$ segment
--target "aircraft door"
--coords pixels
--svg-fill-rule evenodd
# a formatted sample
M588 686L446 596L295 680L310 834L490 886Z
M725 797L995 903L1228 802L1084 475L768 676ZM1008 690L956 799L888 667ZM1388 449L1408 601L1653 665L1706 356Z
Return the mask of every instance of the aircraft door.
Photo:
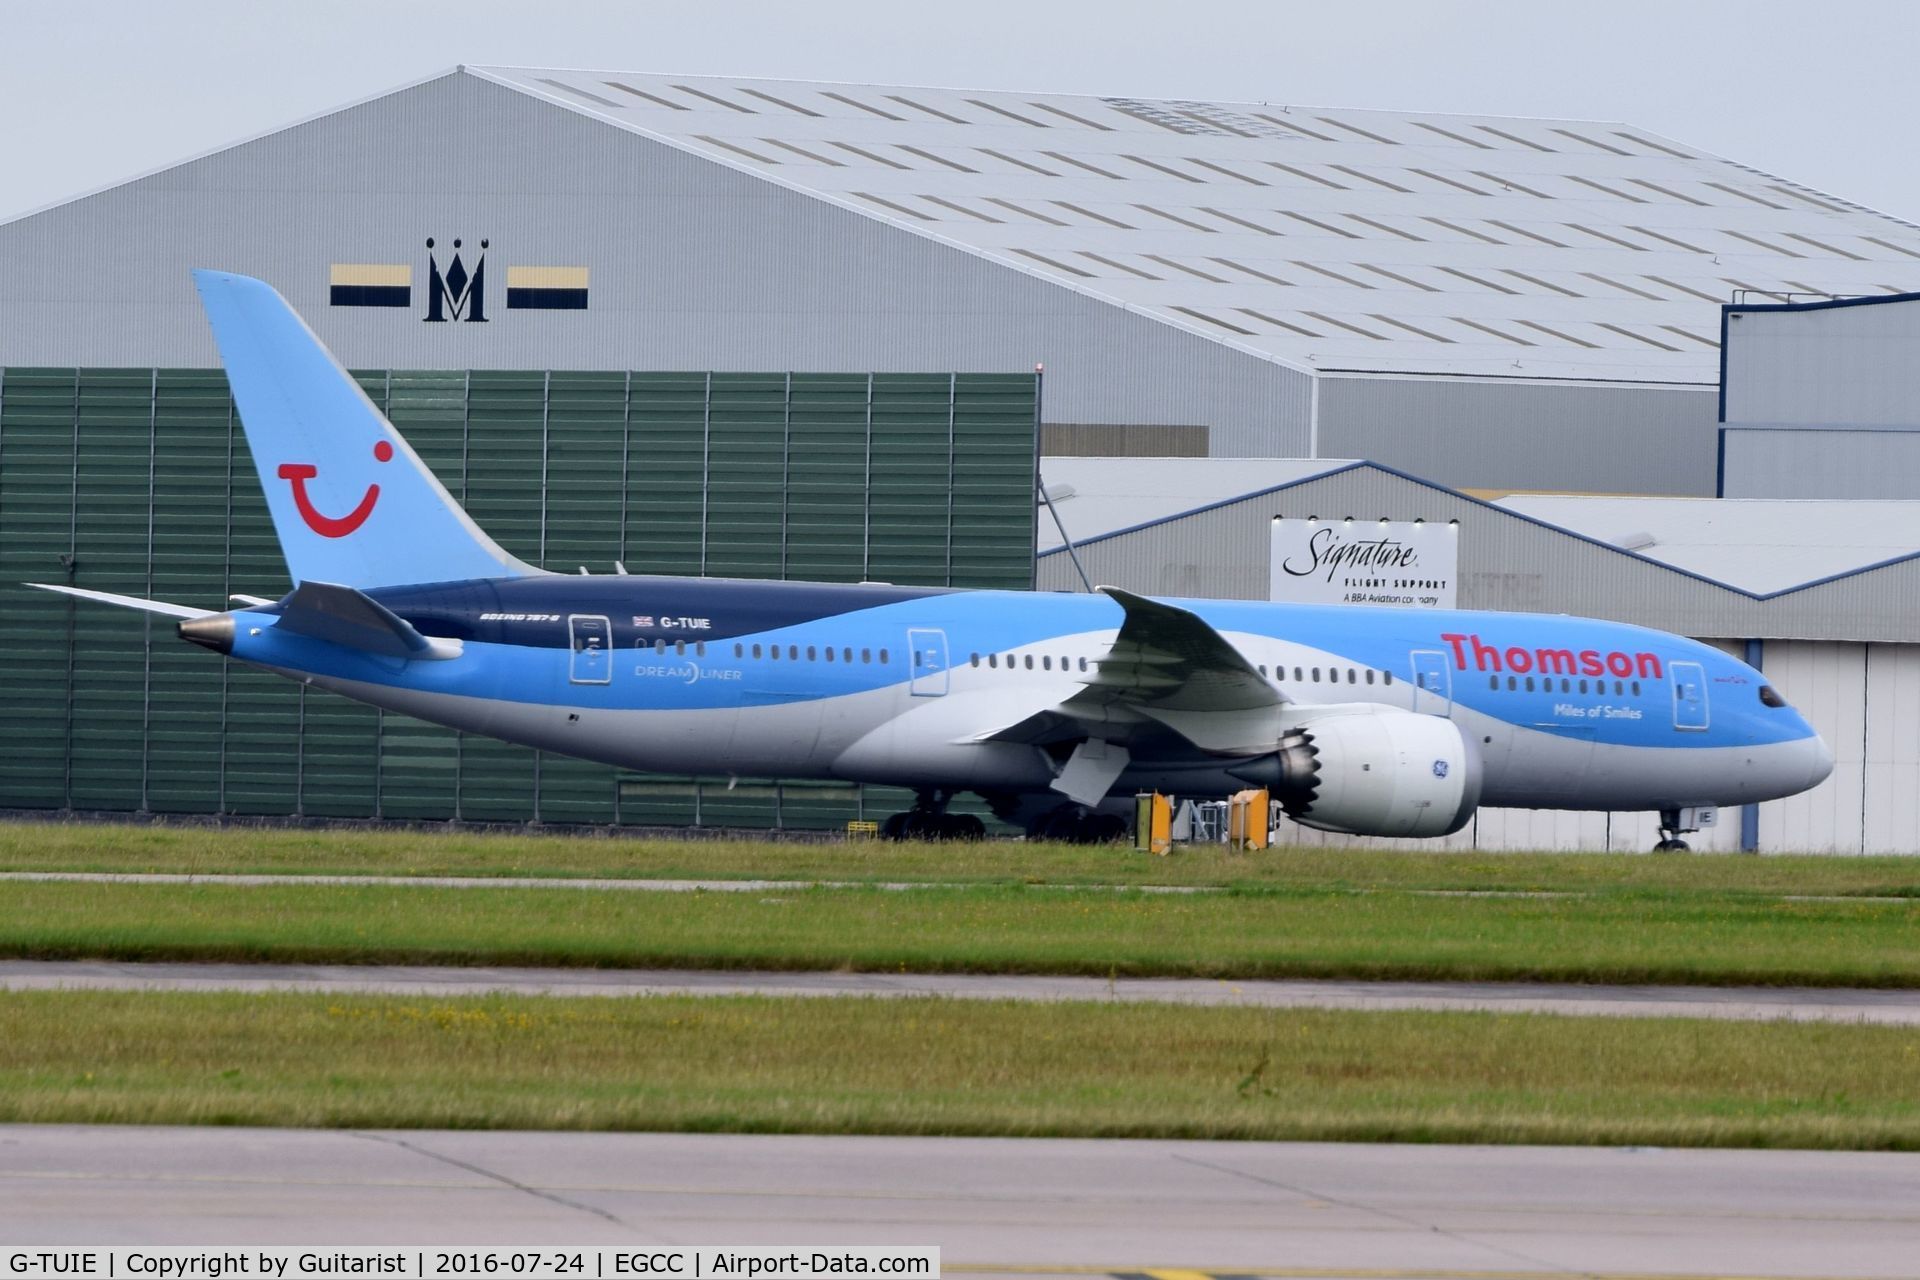
M1444 652L1431 650L1415 650L1410 652L1410 661L1414 691L1412 711L1445 717L1451 715L1451 672Z
M568 621L571 648L570 665L570 681L575 684L608 684L611 680L611 630L609 617L596 615L570 615Z
M909 691L913 697L943 696L948 692L950 680L947 639L944 631L937 629L910 629L907 634L907 646L910 669Z
M1675 662L1669 665L1673 692L1674 729L1690 731L1703 731L1709 729L1709 708L1706 682L1702 665L1694 662Z

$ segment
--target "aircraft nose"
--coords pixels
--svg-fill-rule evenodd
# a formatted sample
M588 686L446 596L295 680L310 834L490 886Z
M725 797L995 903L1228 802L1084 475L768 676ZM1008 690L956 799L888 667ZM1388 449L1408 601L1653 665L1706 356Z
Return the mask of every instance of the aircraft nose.
M1811 788L1823 782L1831 775L1834 765L1834 754L1821 737L1816 733L1805 739L1808 774L1805 786Z

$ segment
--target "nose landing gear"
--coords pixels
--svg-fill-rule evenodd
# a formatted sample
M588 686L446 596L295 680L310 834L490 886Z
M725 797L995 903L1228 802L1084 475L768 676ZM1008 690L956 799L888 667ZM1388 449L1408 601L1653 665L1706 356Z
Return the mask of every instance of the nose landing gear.
M1677 809L1661 809L1660 814L1660 838L1654 848L1654 852L1688 852L1691 848L1680 836L1697 828L1681 826L1681 811Z

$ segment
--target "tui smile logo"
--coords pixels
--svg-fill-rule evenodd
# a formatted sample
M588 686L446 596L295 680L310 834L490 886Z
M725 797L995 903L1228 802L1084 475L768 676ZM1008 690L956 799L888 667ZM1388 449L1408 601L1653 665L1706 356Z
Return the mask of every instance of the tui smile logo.
M321 512L314 504L305 483L316 477L319 471L314 465L302 463L282 463L277 470L278 477L289 482L296 507L307 526L323 537L340 538L351 534L361 527L371 515L380 494L380 486L376 483L369 484L358 504L343 517L330 517ZM373 455L378 462L385 463L393 457L394 449L390 442L382 439L373 446Z

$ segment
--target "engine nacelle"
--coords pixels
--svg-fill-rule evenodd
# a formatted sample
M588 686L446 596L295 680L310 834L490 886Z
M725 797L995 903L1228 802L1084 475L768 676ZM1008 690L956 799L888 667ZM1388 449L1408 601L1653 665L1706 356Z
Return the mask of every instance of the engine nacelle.
M1468 823L1479 803L1483 773L1478 750L1452 720L1388 708L1325 713L1305 719L1283 737L1275 754L1233 773L1269 785L1289 816L1303 826L1343 834L1388 837L1433 837L1453 833Z

